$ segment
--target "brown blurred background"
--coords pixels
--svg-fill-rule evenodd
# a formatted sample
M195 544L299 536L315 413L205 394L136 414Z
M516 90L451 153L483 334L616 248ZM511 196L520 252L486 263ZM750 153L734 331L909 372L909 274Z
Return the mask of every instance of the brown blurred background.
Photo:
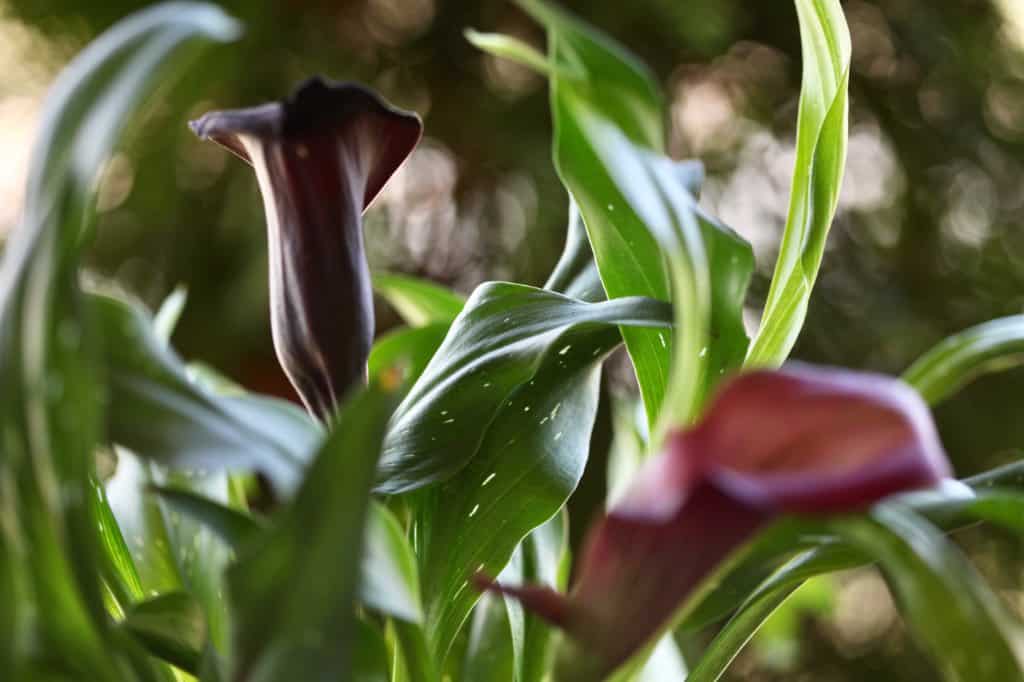
M155 99L102 180L98 234L90 258L93 271L156 305L178 282L187 285L191 299L174 342L185 356L211 362L255 389L285 394L289 391L273 359L267 317L266 254L261 206L252 172L216 147L193 139L184 122L207 109L247 105L282 96L293 83L314 72L367 83L425 118L427 138L370 212L366 228L372 265L427 277L465 292L487 278L542 283L557 257L564 237L566 198L550 164L550 126L544 81L531 73L477 53L461 36L465 27L508 32L542 46L543 33L506 0L281 0L250 2L221 3L248 26L242 42L210 53L184 84ZM804 359L897 373L942 336L986 319L1024 311L1024 3L1019 0L853 0L844 3L853 36L852 122L846 183L807 326L795 354ZM594 0L566 4L634 50L659 75L669 95L673 156L701 158L709 168L704 203L752 242L760 265L749 299L751 325L757 322L787 205L800 70L796 17L790 0ZM883 583L873 572L862 571L812 585L776 619L735 667L736 680L931 680L939 677L906 638ZM83 44L120 17L148 3L137 0L0 0L0 241L17 218L25 167L41 98L52 76ZM942 434L961 475L1021 456L1024 371L986 377L936 410ZM975 531L962 537L979 566L1012 603L1020 601L1020 548L993 532ZM398 320L382 305L378 325L383 331ZM595 442L598 450L608 441L605 411ZM583 491L600 489L596 474Z

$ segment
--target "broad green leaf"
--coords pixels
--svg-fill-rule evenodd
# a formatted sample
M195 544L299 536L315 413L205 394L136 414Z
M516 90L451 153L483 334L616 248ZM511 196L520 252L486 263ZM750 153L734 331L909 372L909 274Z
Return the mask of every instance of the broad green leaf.
M506 679L514 682L540 682L547 678L553 659L553 630L537 616L528 612L513 598L485 594L474 608L468 630L468 644L462 669L464 680ZM541 584L564 591L568 577L568 515L564 510L531 532L516 549L511 559L498 576L499 582L511 584Z
M663 327L669 325L668 304L647 299L627 298L589 304L555 293L523 285L498 282L482 284L473 294L431 361L397 409L387 432L377 490L384 493L402 492L449 478L483 453L485 438L493 442L494 421L503 413L521 412L520 419L533 423L543 416L536 401L550 402L549 410L571 393L554 383L554 399L529 383L552 385L545 371L561 375L596 364L602 355L616 345L615 335L606 334L617 325Z
M936 528L909 510L896 505L886 505L875 510L869 519L857 519L831 524L838 534L867 555L877 560L900 606L905 619L921 644L930 651L939 669L947 680L981 682L1020 679L1024 674L1012 648L1020 637L1019 626L1012 623L997 598L988 589L952 543Z
M554 157L556 169L583 218L607 297L642 296L667 301L670 289L660 250L642 221L626 203L595 149L602 140L581 126L580 116L599 116L637 146L659 152L664 150L664 98L647 69L614 42L563 12L537 0L520 0L519 4L547 29L549 45L550 98L554 125ZM668 382L670 333L624 328L623 335L633 363L651 425L658 415Z
M446 322L437 322L421 327L404 327L386 334L378 338L372 347L368 362L368 373L371 379L380 376L382 372L397 368L402 371L403 381L411 383L418 379L443 341L451 324Z
M377 273L372 276L373 289L387 301L401 316L406 323L413 327L421 327L436 323L451 323L462 309L465 302L463 297L450 290L428 281L404 275L389 273Z
M163 501L169 509L202 523L204 527L212 531L232 550L236 550L243 546L247 538L263 529L265 524L260 518L217 502L190 489L165 486L152 486L149 490Z
M468 633L468 643L459 678L465 682L484 682L490 680L516 680L515 665L515 654L510 629L509 614L505 607L503 599L498 595L484 595L474 610Z
M353 669L352 646L359 629L353 610L359 586L363 552L364 524L367 517L372 483L393 398L376 384L349 400L342 408L331 431L309 469L294 500L265 533L251 539L227 574L233 608L233 680L241 677L252 682L288 681L298 679L349 679Z
M423 618L416 558L397 519L386 507L378 503L373 503L368 517L365 532L362 574L359 590L359 599L365 606L380 612L411 623L421 624Z
M323 436L320 428L299 408L279 400L249 395L222 396L189 379L185 366L155 334L150 319L139 307L112 297L92 293L87 300L92 314L107 340L104 357L110 384L109 438L144 458L166 466L185 469L260 471L269 477L278 492L287 495L294 489L310 456Z
M620 342L617 328L610 326L562 335L556 347L571 349L562 355L555 351L539 368L531 382L514 392L490 424L474 458L454 477L423 493L427 499L417 516L419 544L428 628L436 658L442 661L479 594L469 581L476 571L495 576L505 567L517 545L529 532L549 519L562 507L578 483L586 463L599 390L600 359Z
M948 337L916 361L904 374L903 379L916 388L931 405L941 402L981 374L1018 366L1024 357L1024 314L989 321Z
M195 673L198 669L207 637L206 620L201 606L190 595L180 592L171 592L135 604L126 614L121 626L139 640L151 654L188 672Z
M690 166L679 164L636 145L597 113L577 107L576 124L593 141L593 152L619 192L619 205L638 217L665 254L671 284L675 318L675 341L671 348L670 374L665 390L665 402L655 426L650 444L655 450L669 428L693 421L710 388L724 373L740 364L748 345L742 321L742 305L753 264L752 250L743 240L702 213L687 188Z
M850 36L839 0L796 0L800 29L803 60L803 72L797 128L796 153L788 215L773 278L758 333L749 350L746 364L778 366L787 358L803 325L811 293L821 261L827 236L836 208L845 165L848 121L848 87L851 49Z
M92 219L92 199L97 174L116 144L128 117L154 89L182 71L204 44L231 39L238 30L233 21L212 5L179 3L151 8L121 22L90 45L62 72L46 100L31 164L22 219L4 250L0 273L0 432L3 436L0 477L18 485L16 522L11 522L6 538L16 538L32 565L16 569L21 588L10 610L11 634L16 647L39 646L70 676L98 680L119 679L118 660L127 657L138 674L151 677L154 670L136 665L140 659L117 644L121 639L109 627L95 565L100 545L96 507L86 500L92 492L93 449L99 440L102 400L96 361L101 339L81 303L77 285L78 255ZM23 652L15 651L11 665L18 676ZM62 617L30 618L33 611ZM14 485L2 492L13 501Z
M381 613L413 623L421 623L422 615L417 568L414 555L397 520L387 508L378 503L372 503L366 524L359 596L360 602L365 606ZM198 522L217 535L226 548L234 552L241 550L252 537L266 529L266 521L243 511L229 507L187 489L154 486L150 488L169 508Z
M742 239L701 212L693 198L703 176L701 165L691 162L675 164L663 155L663 101L657 87L646 71L614 44L566 14L535 0L521 0L520 4L548 29L552 110L555 123L555 160L558 171L583 219L605 290L610 298L638 294L664 299L671 289L677 313L674 345L669 335L626 329L622 332L634 364L655 447L670 425L692 421L705 395L718 377L741 363L749 344L742 324L742 306L753 265L752 250ZM562 258L567 271L579 266L570 258ZM668 270L661 253L668 255Z

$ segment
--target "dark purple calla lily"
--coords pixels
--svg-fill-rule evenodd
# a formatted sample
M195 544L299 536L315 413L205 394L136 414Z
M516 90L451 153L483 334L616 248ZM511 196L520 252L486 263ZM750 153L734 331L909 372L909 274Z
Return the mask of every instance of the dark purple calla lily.
M362 234L362 213L417 144L423 127L417 115L395 109L372 92L360 86L313 78L301 84L287 100L252 108L208 113L190 124L197 136L217 142L254 166L263 197L268 229L272 331L278 359L310 412L327 421L345 392L354 384L365 380L366 364L374 333L372 293Z
M928 409L917 393L899 380L878 375L792 364L778 371L756 371L738 376L723 386L702 422L693 428L671 434L662 453L646 464L622 501L592 529L582 557L578 581L568 596L537 588L512 588L481 581L484 586L517 596L527 607L564 629L589 657L599 657L592 672L603 676L641 648L668 620L681 603L725 557L780 513L818 515L858 511L892 493L935 486L951 473Z

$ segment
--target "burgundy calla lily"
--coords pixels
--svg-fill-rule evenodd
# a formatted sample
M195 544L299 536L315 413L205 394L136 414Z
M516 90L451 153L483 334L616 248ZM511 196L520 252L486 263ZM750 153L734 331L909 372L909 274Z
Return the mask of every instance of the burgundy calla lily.
M928 410L919 395L901 381L878 375L792 364L778 371L755 371L735 377L721 389L702 422L693 428L671 434L662 453L646 464L623 499L590 531L577 582L567 597L542 588L514 588L482 582L484 586L517 596L526 606L564 629L595 663L595 677L607 674L640 648L663 626L682 602L726 556L779 514L830 514L857 511L894 492L935 486L951 472Z
M342 396L354 384L365 381L366 363L374 333L372 293L362 234L362 213L417 144L423 127L417 115L395 109L372 92L360 86L314 78L303 82L287 100L252 108L208 113L190 124L197 136L217 142L254 166L263 198L268 230L272 332L279 361L309 410L323 420L329 419Z

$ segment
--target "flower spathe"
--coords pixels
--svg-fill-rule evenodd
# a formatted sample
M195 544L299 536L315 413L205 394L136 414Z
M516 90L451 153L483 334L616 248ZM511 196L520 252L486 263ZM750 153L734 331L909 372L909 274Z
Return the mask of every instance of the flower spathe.
M598 658L593 671L602 676L624 662L665 625L679 606L722 560L780 514L824 515L859 511L889 494L936 486L951 473L929 412L921 398L904 382L879 375L793 364L778 370L760 370L736 376L719 391L702 421L692 428L671 433L662 452L646 463L622 500L591 529L581 560L579 578L567 596L541 588L497 586L481 579L484 586L517 596L528 607L565 630L578 646Z
M363 86L312 78L302 83L287 100L251 108L211 112L190 124L197 136L217 142L253 166L262 193L267 223L270 276L271 321L275 348L280 363L309 410L324 421L330 418L345 393L354 385L365 381L367 360L374 335L372 292L362 233L362 213L417 144L423 128L417 115L393 108Z

